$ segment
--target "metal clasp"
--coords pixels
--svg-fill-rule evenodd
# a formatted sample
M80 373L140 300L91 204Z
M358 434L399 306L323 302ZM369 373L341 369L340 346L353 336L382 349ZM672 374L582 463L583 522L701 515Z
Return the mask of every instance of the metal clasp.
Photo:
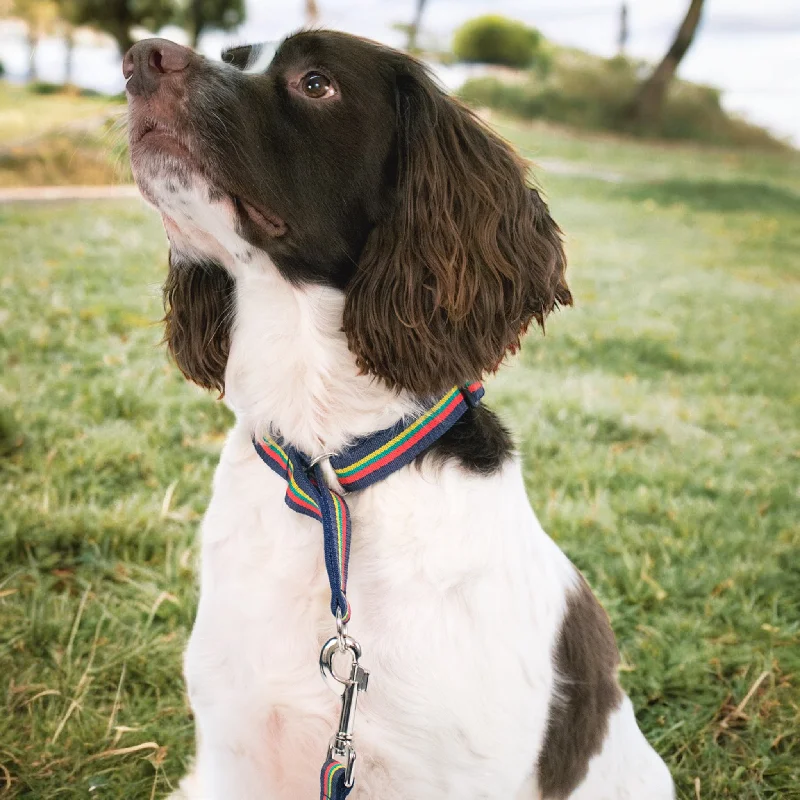
M329 743L328 752L328 759L335 759L345 765L345 783L348 788L353 786L356 754L353 744L353 730L359 692L366 692L368 684L369 672L360 666L361 648L357 641L348 636L343 625L337 625L337 635L326 642L321 651L319 662L321 674L330 688L342 698L342 702L338 730ZM349 653L352 659L348 678L342 677L335 672L333 662L335 655L344 652Z
M307 473L311 472L316 465L327 459L330 459L338 454L334 452L324 452L312 459L311 460L306 468Z

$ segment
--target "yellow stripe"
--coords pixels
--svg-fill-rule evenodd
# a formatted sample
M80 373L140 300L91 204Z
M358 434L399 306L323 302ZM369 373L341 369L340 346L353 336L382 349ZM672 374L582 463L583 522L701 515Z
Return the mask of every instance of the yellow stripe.
M342 764L338 764L330 769L328 776L328 781L326 793L329 797L332 794L333 790L334 775L340 770L345 768Z
M336 494L332 492L331 495L334 501L336 515L337 531L337 547L339 556L338 559L339 563L340 581L343 577L343 566L342 562L343 556L343 548L342 535L343 523L342 519L343 515L339 498Z
M270 437L264 435L263 439L264 443L275 448L288 462L289 460L287 453L283 450L277 442Z
M265 436L263 440L269 445L273 446L286 460L289 470L289 481L291 485L301 497L309 502L310 504L319 509L318 503L303 491L294 478L293 471L293 466L286 452L272 439Z
M406 437L411 430L425 424L431 416L435 415L438 411L452 399L454 393L458 391L458 387L455 387L446 395L433 407L429 411L410 426L404 430L378 450L371 453L355 463L339 470L335 470L337 475L343 475L348 474L356 470L365 463L374 459L393 447L396 443Z
M289 474L289 480L292 487L302 498L306 500L312 505L319 510L319 504L311 497L304 492L299 486L295 480L293 475L293 471L290 469Z

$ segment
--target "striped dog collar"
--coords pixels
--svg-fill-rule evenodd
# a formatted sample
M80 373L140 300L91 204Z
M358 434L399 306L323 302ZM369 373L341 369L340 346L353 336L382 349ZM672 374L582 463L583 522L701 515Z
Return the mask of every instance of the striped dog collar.
M343 694L343 704L352 703L352 710L347 715L352 722L358 690L366 691L367 673L357 665L361 649L346 633L345 625L350 620L351 610L346 596L351 534L351 521L348 507L343 496L328 487L320 463L283 441L279 435L273 434L252 440L257 453L270 468L287 482L285 502L292 510L321 521L326 569L331 591L331 611L337 620L337 639L340 649L351 649L354 675L360 670L363 680L343 680L331 674L332 679L348 687ZM461 387L454 387L442 397L428 405L425 411L413 419L404 418L391 427L360 439L344 451L330 456L330 464L342 488L349 492L361 490L382 480L410 463L450 429L470 407L477 406L484 394L483 384L477 382ZM353 785L352 770L355 754L352 745L352 732L343 731L342 724L332 743L321 776L321 800L340 800L346 797Z

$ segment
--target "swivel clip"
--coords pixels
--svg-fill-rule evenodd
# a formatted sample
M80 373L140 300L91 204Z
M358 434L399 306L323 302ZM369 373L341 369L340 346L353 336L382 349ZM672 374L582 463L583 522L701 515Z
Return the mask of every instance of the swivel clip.
M353 731L359 693L367 690L369 672L360 666L361 648L357 641L348 636L345 631L339 630L336 635L326 642L321 651L319 662L321 674L328 685L342 700L338 729L328 745L328 759L334 759L345 765L345 783L348 788L353 786L356 754L353 744ZM333 662L336 654L350 654L350 667L348 677L343 677L335 671Z

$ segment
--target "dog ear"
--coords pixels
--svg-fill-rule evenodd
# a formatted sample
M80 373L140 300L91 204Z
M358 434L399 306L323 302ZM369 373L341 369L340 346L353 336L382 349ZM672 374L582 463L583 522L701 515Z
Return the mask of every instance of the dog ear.
M573 302L564 277L566 263L559 231L537 191L526 186L526 166L507 144L464 107L441 92L420 66L413 64L409 74L397 79L398 142L397 181L394 202L367 241L346 298L344 328L361 369L385 380L390 385L425 397L471 380L497 368L508 351L515 351L532 318L543 326L546 315L556 306Z
M163 290L165 334L164 340L177 365L185 377L204 388L217 390L224 395L224 379L230 345L231 328L234 309L234 282L226 270L211 260L188 260L173 251L170 252L169 270Z

